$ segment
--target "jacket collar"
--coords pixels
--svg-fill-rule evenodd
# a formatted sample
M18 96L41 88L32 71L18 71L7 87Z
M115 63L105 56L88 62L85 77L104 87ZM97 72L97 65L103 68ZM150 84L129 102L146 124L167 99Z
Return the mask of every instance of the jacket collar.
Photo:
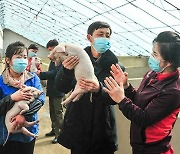
M164 87L165 86L171 83L176 80L178 80L180 72L179 74L179 70L177 70L177 71L163 79L164 80L158 80L157 77L157 73L153 71L149 71L147 75L145 80L148 82L145 84L155 87L157 90L157 88L162 90Z
M2 73L2 75L3 83L9 85L7 86L12 86L17 88L21 88L20 87L16 86L16 82L15 84L16 80L14 80L14 83L12 79L14 78L10 77L9 70L9 68L6 68ZM23 81L24 83L23 84L28 80L34 77L34 75L29 72L25 70L22 75L23 77Z

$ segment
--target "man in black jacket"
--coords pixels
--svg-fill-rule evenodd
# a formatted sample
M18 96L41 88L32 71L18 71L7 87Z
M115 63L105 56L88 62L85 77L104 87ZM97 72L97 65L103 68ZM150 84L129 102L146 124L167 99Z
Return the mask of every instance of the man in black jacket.
M55 85L55 77L57 73L62 66L63 65L60 65L56 67L54 62L52 61L50 61L50 63L49 68L47 72L39 72L38 74L41 80L47 80L47 88L46 95L49 96L49 108L51 123L52 130L48 133L44 135L47 136L54 136L55 134L55 138L52 141L53 144L57 143L57 138L59 134L61 125L62 125L63 117L63 109L61 103L63 99L64 95L64 94L56 90ZM58 41L56 39L52 39L54 40L51 40L47 43L46 48L50 51L51 51L58 45Z
M88 92L81 97L78 101L69 103L65 114L64 121L62 129L58 138L58 142L65 147L71 149L71 154L112 154L116 151L118 147L117 142L116 125L113 106L109 105L106 101L98 98L98 93L93 92L92 97L92 103L91 100L91 92ZM88 29L87 34L87 38L91 44L91 46L86 47L85 50L89 56L93 64L96 76L100 82L104 81L105 77L110 76L110 65L118 63L117 57L109 50L110 46L110 37L112 32L109 24L99 21L91 24ZM67 93L74 88L76 82L75 79L73 70L74 66L78 63L78 57L74 56L67 59L62 63L64 67L61 68L56 77L55 84L58 90L64 93Z

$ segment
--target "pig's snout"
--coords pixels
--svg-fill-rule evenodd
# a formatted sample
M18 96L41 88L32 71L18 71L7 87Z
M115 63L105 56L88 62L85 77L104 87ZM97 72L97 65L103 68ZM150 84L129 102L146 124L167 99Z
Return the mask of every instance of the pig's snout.
M54 59L53 56L54 58L53 53L50 53L48 56L48 57L52 62Z

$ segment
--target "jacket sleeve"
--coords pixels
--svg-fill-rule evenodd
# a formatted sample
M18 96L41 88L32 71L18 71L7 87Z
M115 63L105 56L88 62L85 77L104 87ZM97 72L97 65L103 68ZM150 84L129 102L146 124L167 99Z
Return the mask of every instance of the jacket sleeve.
M100 88L99 92L94 92L92 93L93 95L92 94L93 98L92 96L93 100L98 100L96 101L100 100L98 101L105 103L106 104L113 105L117 105L117 103L111 99L111 97L107 94L109 93L106 93L103 89L104 86L105 88L105 84L104 84L100 82L99 81L100 87Z
M180 104L180 99L179 92L174 90L175 91L171 90L164 92L163 92L158 95L158 97L154 98L148 105L145 109L143 109L138 106L134 104L132 100L128 98L124 98L119 104L119 108L122 112L126 118L127 118L131 121L142 127L146 127L150 125L154 124L159 121L163 119L169 115L178 108L179 108Z
M63 93L67 93L73 89L73 87L75 80L74 74L74 70L69 70L63 67L62 67L57 74L55 80L55 85L57 90Z
M39 78L42 80L54 79L57 74L57 73L60 69L62 66L63 65L58 65L60 66L55 67L55 69L50 71L42 72L40 72Z
M14 102L11 98L10 96L11 95L7 96L1 99L0 102L0 114L6 114L8 110L10 110L14 104Z
M130 83L128 88L124 90L125 92L125 96L129 98L130 98L133 102L137 91Z
M32 86L42 91L42 93L34 102L30 103L29 108L29 109L26 113L22 114L27 118L28 118L34 114L39 111L40 108L44 105L45 101L45 92L44 94L43 89L41 85L39 77L34 73L33 72L34 76L34 80L33 82L34 84Z
M38 112L43 105L44 103L38 99L37 98L34 102L30 103L29 108L29 109L26 113L22 114L24 115L26 119L30 118L31 116Z

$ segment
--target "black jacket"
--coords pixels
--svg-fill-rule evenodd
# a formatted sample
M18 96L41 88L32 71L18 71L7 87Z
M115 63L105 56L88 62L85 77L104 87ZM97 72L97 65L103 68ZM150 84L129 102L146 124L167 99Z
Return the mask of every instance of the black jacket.
M57 74L57 73L62 66L63 65L60 65L56 67L54 62L52 60L49 65L48 71L44 72L41 72L39 76L41 80L47 80L46 95L52 97L63 97L64 95L65 94L58 91L57 90L55 87L55 77Z
M0 114L6 114L7 111L11 109L14 104L14 100L13 102L11 98L10 96L10 95L5 97L1 99L0 100Z
M98 94L94 93L92 102L90 102L90 93L86 93L81 97L79 101L69 103L67 108L64 119L63 127L58 138L58 142L67 148L71 149L75 149L80 153L84 154L88 153L93 154L104 151L108 151L113 152L117 150L117 142L116 126L115 119L113 111L113 107L106 102L98 98ZM94 66L95 74L100 82L104 81L105 77L110 76L110 65L118 63L117 57L109 50L103 54L99 59L95 60L92 55L90 46L85 49L89 56ZM66 93L70 91L75 85L74 78L75 80L73 71L70 71L64 68L62 68L58 73L56 77L56 86L59 91Z

